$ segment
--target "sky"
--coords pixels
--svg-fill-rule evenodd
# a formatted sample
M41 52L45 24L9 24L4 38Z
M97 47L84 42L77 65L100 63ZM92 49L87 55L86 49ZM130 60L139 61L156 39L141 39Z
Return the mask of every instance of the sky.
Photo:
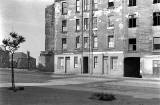
M38 56L40 55L40 51L44 51L45 47L45 10L46 6L50 5L55 2L53 1L55 0L0 0L0 45L3 43L1 43L4 38L7 37L10 32L15 32L25 37L27 41L21 44L19 50L18 48L18 52L25 52L30 51L31 56L36 58L38 61Z

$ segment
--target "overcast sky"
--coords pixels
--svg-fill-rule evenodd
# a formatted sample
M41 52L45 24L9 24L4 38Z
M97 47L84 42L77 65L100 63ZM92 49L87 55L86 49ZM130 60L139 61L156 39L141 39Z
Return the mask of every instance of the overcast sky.
M0 44L2 44L1 42L3 38L9 34L12 31L16 32L26 38L26 42L23 43L18 51L22 51L26 53L27 50L31 52L31 56L38 58L40 51L42 51L44 50L45 42L45 7L48 5L52 4L54 1L55 0L0 0Z

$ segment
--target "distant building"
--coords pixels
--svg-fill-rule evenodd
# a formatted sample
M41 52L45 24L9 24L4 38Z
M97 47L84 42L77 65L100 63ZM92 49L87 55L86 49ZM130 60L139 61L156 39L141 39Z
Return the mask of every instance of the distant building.
M54 73L67 73L88 74L115 75L115 76L138 77L142 74L144 76L150 75L153 76L160 76L160 4L159 0L145 0L145 2L142 0L55 0L55 3L47 7L45 17L46 18L45 25L45 33L46 37L45 42L45 52L42 53L48 54L49 51L53 53L49 55L55 60L48 60L49 62L44 63L54 64Z
M0 49L0 68L8 68L9 66L9 52L4 50L1 46Z
M36 67L36 59L30 56L29 55L22 52L16 52L15 54L14 52L13 58L14 66L15 68L24 69L35 69ZM11 55L10 57L10 63L11 61Z

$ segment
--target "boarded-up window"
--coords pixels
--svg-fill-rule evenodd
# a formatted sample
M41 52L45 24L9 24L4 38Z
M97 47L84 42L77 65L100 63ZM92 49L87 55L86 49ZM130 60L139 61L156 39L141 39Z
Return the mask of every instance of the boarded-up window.
M96 36L94 36L93 47L94 48L98 48L98 37Z
M93 2L93 10L97 10L98 8L98 0L93 0L94 4Z
M62 15L66 15L67 13L67 3L66 2L62 2Z
M153 40L153 50L160 50L160 37L154 37Z
M111 57L110 62L111 62L110 66L112 70L117 70L118 68L118 57Z
M156 75L160 75L160 60L153 60L153 74Z
M95 69L98 63L98 57L96 56L94 56L94 67Z
M78 66L78 57L74 57L74 68L77 68Z
M114 18L113 20L114 16L113 15L109 15L111 16L108 16L108 27L114 27Z
M114 37L115 36L112 35L108 36L108 48L114 48Z
M63 69L64 67L64 57L58 57L57 66L58 69Z
M76 39L76 48L80 48L80 36L77 36Z
M80 0L76 0L76 12L80 12Z
M84 37L84 48L88 48L89 47L88 44L88 37Z

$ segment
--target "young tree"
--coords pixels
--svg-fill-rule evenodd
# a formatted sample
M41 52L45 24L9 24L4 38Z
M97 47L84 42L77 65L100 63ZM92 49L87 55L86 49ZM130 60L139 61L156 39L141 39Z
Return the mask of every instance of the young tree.
M20 46L19 45L24 42L25 42L25 38L22 36L21 36L14 32L12 32L8 35L10 36L2 41L2 42L5 47L5 49L9 51L11 55L11 73L12 71L11 75L12 74L11 78L12 84L12 90L16 91L15 90L15 87L14 74L13 57L13 56L15 52Z

